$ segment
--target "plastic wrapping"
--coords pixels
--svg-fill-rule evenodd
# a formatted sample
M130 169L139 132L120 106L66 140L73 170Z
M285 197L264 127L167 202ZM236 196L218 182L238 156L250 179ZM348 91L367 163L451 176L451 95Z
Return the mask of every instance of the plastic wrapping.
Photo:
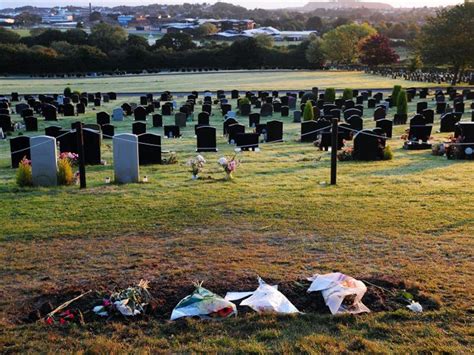
M307 279L312 282L307 292L321 291L326 304L329 308L332 314L348 313L355 314L362 313L370 311L361 301L367 289L364 283L349 276L337 272L323 275L316 275Z

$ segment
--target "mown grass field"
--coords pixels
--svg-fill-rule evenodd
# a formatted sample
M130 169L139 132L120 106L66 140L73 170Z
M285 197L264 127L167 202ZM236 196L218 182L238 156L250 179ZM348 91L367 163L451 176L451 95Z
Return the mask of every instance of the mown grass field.
M68 86L77 91L101 92L114 91L121 93L159 92L166 90L181 92L189 92L193 90L231 90L236 88L240 90L306 90L315 86L320 87L333 87L337 89L343 89L347 87L368 88L391 88L395 85L410 86L430 86L429 83L408 82L404 80L386 78L361 72L327 71L259 71L240 71L201 73L167 73L148 75L121 77L87 78L74 79L8 78L0 78L1 94L8 94L12 92L18 92L24 94L51 93L62 92L64 88Z
M52 188L18 188L15 184L15 171L10 168L8 142L0 142L0 214L2 222L0 257L0 348L4 352L43 352L66 353L74 351L98 353L125 352L305 352L441 352L468 353L473 351L473 262L474 204L472 180L474 165L472 161L453 161L431 155L429 151L404 151L401 138L388 141L395 155L392 161L338 163L338 186L329 186L329 153L319 151L310 144L297 142L300 127L289 118L284 118L285 143L261 145L261 151L238 153L242 163L233 181L226 181L216 159L235 153L222 136L222 117L215 106L211 123L217 128L219 153L203 153L208 162L200 180L192 181L186 161L195 155L194 128L190 122L181 139L163 141L164 149L177 152L178 164L141 167L140 175L149 177L149 183L124 185L104 184L105 177L113 177L111 141L103 140L102 150L108 165L87 167L88 188L82 191L76 186ZM282 290L297 288L300 292L291 295L293 303L306 296L303 280L313 274L339 271L364 279L394 278L409 283L438 306L419 315L403 309L353 316L336 316L311 311L299 316L262 316L249 313L221 322L167 321L176 302L192 290L192 281L203 280L204 286L223 295L227 291L255 289L257 276L283 285ZM151 291L161 302L156 314L138 321L90 322L85 326L53 327L22 321L38 297L55 299L58 295L76 295L89 289L104 290L136 284L142 278L151 280ZM132 118L117 125L117 132L131 132ZM365 109L365 127L373 127L372 110ZM95 112L90 109L80 120L95 123ZM110 112L125 98L100 108ZM57 123L67 128L75 119L63 118ZM448 134L434 133L434 141L443 141ZM393 135L400 136L407 127L397 126ZM161 129L152 128L149 120L148 131L162 133ZM410 113L414 113L416 103L410 103ZM138 102L138 96L126 100ZM41 121L40 132L47 125ZM439 115L434 126L439 128Z

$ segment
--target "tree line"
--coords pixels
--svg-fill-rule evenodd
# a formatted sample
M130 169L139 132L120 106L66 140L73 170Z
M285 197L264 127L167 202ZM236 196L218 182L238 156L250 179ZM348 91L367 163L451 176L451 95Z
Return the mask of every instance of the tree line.
M91 29L90 35L81 29L71 29L63 32L55 29L32 29L30 36L22 38L13 31L0 28L0 73L12 74L67 73L103 71L131 71L194 68L243 69L274 68L299 69L318 69L328 65L363 65L371 67L396 64L399 59L388 37L369 24L345 23L319 37L313 36L297 45L275 46L272 37L261 35L228 43L218 43L211 40L196 42L192 36L184 33L168 33L151 46L144 37L129 34L120 27L100 22ZM414 54L407 64L411 71L425 66L434 65L449 66L458 74L473 66L474 56L472 41L474 37L474 5L467 4L439 11L435 17L430 18L412 43Z

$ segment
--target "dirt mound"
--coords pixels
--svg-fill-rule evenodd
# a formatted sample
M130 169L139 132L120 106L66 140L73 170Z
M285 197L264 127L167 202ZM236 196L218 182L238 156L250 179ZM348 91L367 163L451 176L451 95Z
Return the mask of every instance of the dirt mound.
M402 308L409 303L402 295L412 295L413 299L421 303L425 310L439 309L440 305L435 299L423 294L419 288L404 281L390 276L369 276L356 277L367 285L367 291L362 301L372 312L391 311ZM153 296L153 300L148 307L146 314L132 319L145 319L152 318L162 320L168 320L173 309L178 302L194 290L194 286L188 280L168 280L164 279L150 283L150 292ZM270 284L278 284L279 289L301 312L309 313L329 314L329 310L325 304L320 292L307 293L310 282L306 280L288 281L280 281L265 279ZM44 317L55 308L67 301L79 296L84 291L77 289L66 289L61 292L40 295L23 307L21 314L28 315L18 320L22 322L34 322ZM230 283L228 279L215 279L209 280L202 285L218 295L224 296L228 291L251 291L257 289L258 283L254 276L235 277ZM71 304L68 308L80 310L85 322L97 320L97 316L92 312L92 308L101 303L102 298L108 294L102 290L88 293L88 294ZM246 313L252 311L247 307L239 307L239 314ZM116 320L130 321L130 318L114 316ZM113 290L118 289L117 285Z

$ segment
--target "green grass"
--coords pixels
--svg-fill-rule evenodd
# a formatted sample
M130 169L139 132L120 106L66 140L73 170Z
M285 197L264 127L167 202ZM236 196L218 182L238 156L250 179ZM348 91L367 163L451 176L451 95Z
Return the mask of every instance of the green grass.
M233 154L233 149L218 135L219 153L203 153L208 162L200 180L193 181L185 161L195 155L194 127L187 127L181 140L163 140L164 149L177 151L179 163L175 165L155 165L140 168L140 174L149 176L149 184L105 185L104 178L113 175L111 141L104 140L102 148L106 166L87 167L88 189L82 190L76 187L17 189L14 180L15 171L9 168L9 145L0 141L0 216L3 222L0 237L0 279L0 348L7 352L64 352L79 351L102 352L308 352L471 352L473 344L472 329L472 306L474 299L472 280L472 258L474 225L472 189L473 163L431 156L429 151L404 151L400 138L389 141L396 157L391 161L338 163L338 186L328 186L330 153L317 151L311 144L296 142L300 126L284 118L285 143L260 146L262 151L238 153L242 163L234 181L225 181L216 161L220 156ZM314 313L291 317L244 315L222 322L191 321L172 323L153 318L146 322L91 322L86 327L54 328L19 322L25 307L38 295L66 293L71 290L104 289L136 283L141 278L150 279L153 293L170 288L179 294L195 280L203 280L210 289L240 290L241 280L255 280L257 275L277 283L294 281L334 270L357 276L382 275L398 278L417 285L423 293L438 300L441 308L418 315L402 309L394 312L376 312L355 317L335 317ZM212 123L221 135L222 117L215 107ZM117 132L131 132L131 118L118 125ZM373 127L372 110L365 109L365 127ZM90 110L80 120L95 123L95 112ZM68 128L74 119L60 119L59 124ZM162 318L168 318L169 305L163 304ZM434 134L434 141L443 141L447 134ZM394 136L400 136L406 127L395 127ZM102 107L109 112L122 100ZM414 113L416 103L409 103L409 115ZM40 131L47 125L40 121ZM148 129L161 134L161 129Z
M420 87L433 85L428 83L410 82L400 79L396 80L379 76L366 74L362 72L326 71L232 71L228 72L198 73L194 74L184 73L166 73L155 75L119 77L95 78L63 79L15 78L0 78L0 86L3 93L18 92L26 94L62 92L65 87L69 86L74 90L94 92L99 91L105 92L112 91L127 93L148 92L160 92L166 90L182 92L189 92L193 90L231 90L237 88L241 90L308 90L315 86L323 88L328 87L333 87L337 89L343 89L347 87L368 88L391 88L395 85L414 86Z

